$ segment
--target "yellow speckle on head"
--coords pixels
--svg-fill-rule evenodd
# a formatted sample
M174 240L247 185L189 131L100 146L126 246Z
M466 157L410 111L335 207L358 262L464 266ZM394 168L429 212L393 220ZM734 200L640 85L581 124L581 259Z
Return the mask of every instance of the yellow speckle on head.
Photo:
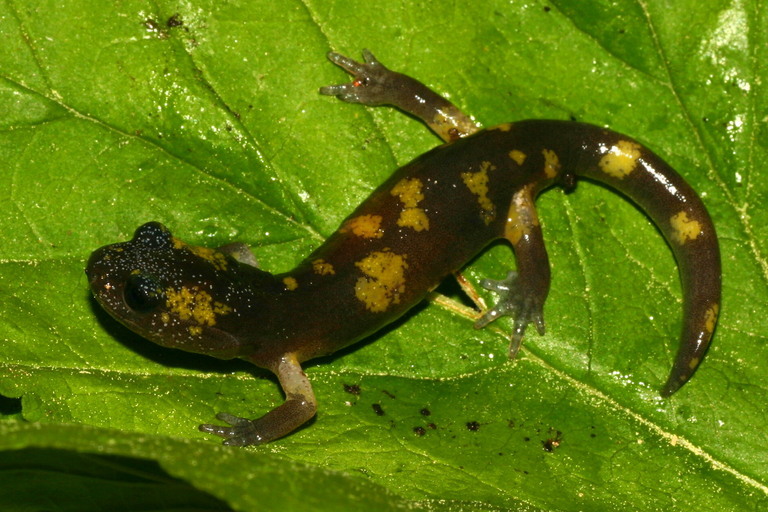
M511 130L512 126L512 123L503 123L490 128L488 128L488 131L494 130L498 130L503 132L507 132Z
M514 246L521 240L523 236L530 234L533 228L539 225L539 220L535 208L533 197L531 192L534 185L529 185L514 193L505 226L505 238L511 242Z
M416 231L429 230L429 220L424 209L418 207L419 203L424 200L425 196L422 192L423 185L422 181L416 178L403 178L391 190L391 195L398 197L400 201L403 205L403 209L397 221L398 226L411 228Z
M711 334L714 330L717 322L719 311L719 304L714 304L705 312L705 329Z
M552 150L547 149L543 149L542 153L545 159L544 170L543 168L546 177L551 179L556 177L560 170L561 166L557 154Z
M321 275L331 275L335 274L335 271L333 265L329 263L322 259L318 259L313 261L312 262L313 270L316 274Z
M623 140L619 140L617 143L609 148L604 148L604 155L601 159L598 164L601 170L607 174L616 178L621 179L628 175L635 169L637 161L641 155L640 151L641 146L634 142Z
M198 256L210 262L217 270L226 271L228 266L228 262L226 256L218 250L203 247L193 246L189 246L188 249Z
M298 287L298 283L296 279L292 277L285 277L284 279L283 277L283 282L286 287L287 290L290 291L296 290Z
M160 317L164 321L171 319L167 315L173 315L183 321L193 321L195 326L199 327L201 332L203 327L216 325L217 317L221 315L226 315L232 312L232 308L225 304L214 300L210 294L196 286L188 287L184 286L177 290L170 287L165 290L167 312Z
M695 240L702 234L701 225L697 220L688 218L688 212L682 211L670 217L670 222L673 232L671 236L674 241L680 245L682 245L688 241Z
M364 215L348 219L339 230L343 233L350 232L359 237L364 238L381 238L384 234L381 228L382 217L378 215Z
M527 157L527 155L522 151L516 149L511 151L510 150L509 156L517 165L522 166L525 161Z
M219 251L214 249L190 245L173 236L172 239L174 249L184 249L212 264L217 270L226 271L228 266L227 258L225 254Z
M171 318L168 312L162 312L160 316L161 321L166 325L170 323Z
M488 197L489 187L488 188L489 179L488 172L497 168L487 161L483 161L480 166L480 170L474 173L470 172L461 173L461 177L464 183L472 194L476 195L479 204L482 210L481 215L486 225L489 225L495 218L495 206Z
M405 271L408 267L406 256L397 254L386 250L373 252L355 264L364 275L357 280L355 287L355 294L358 300L364 303L366 309L372 312L384 312L393 304L400 303L400 297L405 291Z

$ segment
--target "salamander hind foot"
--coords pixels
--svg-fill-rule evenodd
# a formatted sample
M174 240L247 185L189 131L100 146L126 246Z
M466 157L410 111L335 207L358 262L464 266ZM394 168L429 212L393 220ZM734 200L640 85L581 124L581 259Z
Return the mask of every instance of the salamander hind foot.
M544 335L545 327L543 316L543 308L544 300L534 292L535 287L527 287L517 272L512 271L502 280L485 279L480 282L481 286L487 290L499 293L499 301L475 322L474 327L479 330L502 316L511 316L515 318L513 331L510 337L509 355L510 359L515 358L519 349L528 324L533 322L539 334Z

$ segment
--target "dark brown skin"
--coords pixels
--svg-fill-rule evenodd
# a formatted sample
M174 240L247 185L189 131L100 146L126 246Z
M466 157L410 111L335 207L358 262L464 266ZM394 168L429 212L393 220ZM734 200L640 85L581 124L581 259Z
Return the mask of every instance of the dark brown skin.
M629 137L591 125L559 121L524 121L480 131L468 116L412 78L387 70L367 51L364 65L333 53L328 58L354 75L355 82L322 88L321 93L368 105L392 104L419 117L447 142L399 169L364 201L329 239L293 271L276 276L255 267L255 259L243 244L232 244L215 250L185 245L157 222L139 226L132 240L100 248L91 255L86 271L95 298L112 316L132 330L158 344L222 358L242 358L276 373L286 394L286 402L255 421L222 413L216 417L232 426L201 425L200 430L223 437L225 444L242 446L267 442L289 433L315 415L316 403L312 388L301 368L301 362L337 351L382 328L422 300L429 291L496 239L506 238L514 248L517 270L500 281L484 280L481 285L500 294L499 302L476 322L477 329L506 314L515 317L509 353L514 358L529 322L544 333L543 308L550 286L549 263L533 201L540 191L557 183L572 189L578 175L604 183L632 199L653 219L671 246L680 267L684 297L684 322L680 350L662 395L671 395L691 377L706 351L717 321L720 301L720 259L717 239L707 211L695 192L660 158Z

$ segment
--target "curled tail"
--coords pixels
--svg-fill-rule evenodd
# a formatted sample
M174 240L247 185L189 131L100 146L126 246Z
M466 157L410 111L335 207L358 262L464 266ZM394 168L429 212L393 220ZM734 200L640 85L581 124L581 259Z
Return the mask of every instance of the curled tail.
M654 222L661 231L671 248L678 263L682 284L684 307L684 318L680 346L670 375L661 393L668 397L689 380L705 355L718 319L721 297L721 265L718 241L712 221L700 198L678 173L659 157L637 142L621 134L593 126L573 123L582 141L581 148L589 148L595 159L587 163L582 160L583 156L573 158L588 164L584 166L576 165L574 170L578 174L609 185L632 199Z

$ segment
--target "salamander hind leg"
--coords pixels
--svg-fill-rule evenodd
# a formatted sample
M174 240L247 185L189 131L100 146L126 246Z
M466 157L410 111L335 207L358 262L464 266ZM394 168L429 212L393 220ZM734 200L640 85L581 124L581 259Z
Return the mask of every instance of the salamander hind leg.
M311 385L295 357L288 355L282 358L275 372L286 395L286 401L262 417L252 420L225 413L220 413L215 417L231 425L227 427L209 424L205 424L198 426L200 431L217 435L225 439L223 445L239 446L259 445L287 435L313 417L316 411L317 405Z
M519 349L528 324L533 323L542 336L545 331L543 308L550 286L550 268L541 230L533 203L533 197L528 189L524 189L514 195L504 235L514 247L518 272L510 272L505 279L499 280L486 279L480 282L482 287L499 294L499 301L483 315L475 324L475 328L481 328L503 316L511 316L515 318L513 331L510 337L509 357L514 359Z

